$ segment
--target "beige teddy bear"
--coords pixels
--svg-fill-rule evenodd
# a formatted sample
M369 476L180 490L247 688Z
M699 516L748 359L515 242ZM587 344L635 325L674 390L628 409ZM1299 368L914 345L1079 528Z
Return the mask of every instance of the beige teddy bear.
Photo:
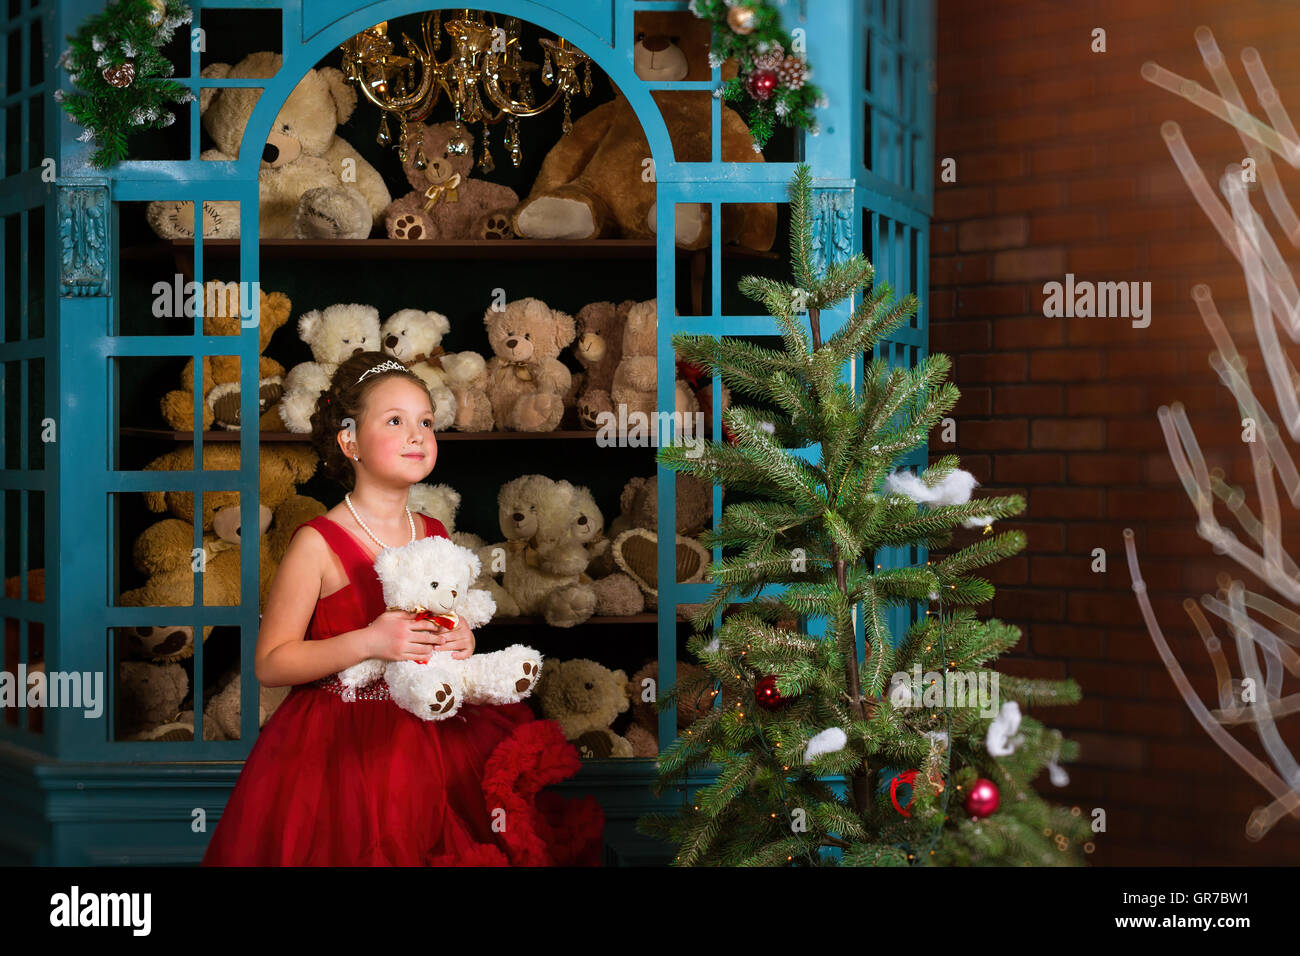
M385 213L385 223L388 236L395 239L504 239L512 236L511 215L519 200L518 195L506 186L471 177L474 164L474 140L468 126L453 121L432 124L414 123L406 125L407 161L402 165L413 190L390 204ZM416 164L421 155L426 163L422 170Z
M508 302L501 310L489 307L483 318L494 355L487 365L488 393L496 426L504 430L542 432L555 430L564 415L564 396L571 387L571 372L557 357L576 338L576 326L572 316L551 308L534 297Z
M189 678L183 667L175 662L159 663L126 660L119 663L115 700L118 723L116 740L144 740L185 739L175 735L180 720L179 709L189 690Z
M569 494L570 520L566 533L569 540L582 546L583 550L576 562L579 572L579 583L590 583L596 597L595 614L603 616L629 616L641 613L645 607L642 591L631 577L620 571L605 573L597 578L589 577L591 565L596 558L609 551L612 542L604 535L604 518L589 488L562 480L557 483ZM568 568L554 566L557 553L561 562L567 557L568 549L560 548L551 551L542 561L543 566L552 566L556 571L571 570L573 565Z
M649 478L634 477L627 482L620 496L622 512L610 525L611 556L614 566L628 574L642 588L647 609L657 608L658 502L657 475ZM712 554L696 539L712 520L712 485L684 473L676 473L676 566L680 584L704 580ZM598 574L608 569L605 555L594 564Z
M557 662L554 658L545 660L536 691L544 718L556 721L584 758L632 757L634 752L628 740L612 731L610 726L618 716L629 709L628 681L624 671L609 669L590 659L575 659Z
M498 493L499 523L505 538L506 560L501 582L523 615L541 614L553 627L572 627L589 619L596 612L597 598L592 586L580 582L588 559L585 548L568 535L573 519L571 493L559 483L543 475L532 474L518 477L502 486Z
M320 396L329 386L338 365L353 355L361 352L380 351L380 327L378 310L371 306L356 304L335 304L320 310L312 310L300 316L298 323L299 336L311 349L314 361L299 363L286 375L280 405L280 416L287 430L296 433L310 433L312 416Z
M336 134L337 126L347 121L356 107L357 93L337 68L326 67L308 71L286 100L261 148L262 158L259 173L259 233L261 238L367 238L392 199L381 176L352 146ZM229 161L238 159L247 124L262 90L258 88L207 86L200 91L201 124L217 146L200 154L203 160ZM194 216L190 202L150 202L145 215L152 229L163 238L193 238ZM246 79L275 77L282 64L281 54L260 50L236 64L212 63L200 72L206 79ZM204 237L234 238L239 236L239 208L236 202L204 202Z
M461 499L459 492L445 484L414 483L408 494L408 505L412 510L421 512L440 521L453 542L474 552L481 564L481 571L472 584L474 588L488 591L496 606L493 617L511 617L520 615L518 605L497 580L505 559L504 542L498 545L490 545L481 537L473 533L456 530L455 518Z
M634 303L629 307L623 333L622 357L614 373L610 391L614 409L618 413L611 424L616 426L624 417L630 429L645 428L647 437L657 433L657 299ZM700 409L689 383L677 378L675 411L682 415L692 415ZM688 422L682 418L682 430L690 429L691 434L697 434L695 421L692 417Z
M233 676L227 675L220 681L218 691L210 697L204 709L203 740L240 740L240 675L236 672ZM259 684L259 711L258 728L264 727L266 723L291 692L293 686L269 687ZM181 712L177 719L180 724L189 727L189 735L178 739L193 739L194 712L190 709Z
M450 320L440 312L415 309L402 309L386 319L380 329L380 339L383 351L400 361L424 381L430 392L434 408L434 430L440 431L451 427L457 416L458 404L455 392L473 389L474 383L485 381L486 361L482 355L472 351L448 352L441 345L442 338L450 332Z

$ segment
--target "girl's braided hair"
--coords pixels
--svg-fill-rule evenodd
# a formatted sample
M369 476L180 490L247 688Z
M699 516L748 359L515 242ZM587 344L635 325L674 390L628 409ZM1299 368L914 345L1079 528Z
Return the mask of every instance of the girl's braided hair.
M329 387L319 396L311 420L311 441L320 458L322 471L350 491L355 487L355 472L351 459L346 456L337 441L338 433L346 428L345 421L349 418L357 425L366 406L367 396L379 382L393 376L401 376L411 381L427 392L427 386L416 374L405 368L400 370L388 369L366 375L369 370L386 362L396 361L391 356L374 351L355 354L338 365Z

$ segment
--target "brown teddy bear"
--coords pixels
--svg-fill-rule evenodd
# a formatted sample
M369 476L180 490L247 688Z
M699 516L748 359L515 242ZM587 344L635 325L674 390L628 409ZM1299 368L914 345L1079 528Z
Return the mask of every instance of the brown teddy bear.
M614 565L629 575L643 590L647 608L657 608L658 500L657 476L648 478L632 478L626 484L620 497L622 512L611 524L608 534L613 542L611 549ZM677 512L676 561L678 583L703 581L712 555L696 539L712 520L712 485L684 473L676 473L676 508Z
M556 430L563 416L565 395L571 386L571 372L557 357L576 338L576 326L572 316L551 308L538 299L530 297L509 302L500 310L490 306L485 312L484 321L494 356L487 364L487 391L496 425L501 430L543 432Z
M122 661L119 665L116 692L118 727L117 740L154 740L187 739L180 732L179 709L189 690L189 677L183 667L176 663L154 663L143 661ZM192 725L189 731L192 740Z
M215 424L218 428L239 430L240 424L239 357L226 355L202 356L203 385L202 425L205 430ZM203 329L205 335L238 335L242 333L239 284L210 281L205 286ZM259 429L277 431L284 428L277 408L283 389L284 367L264 354L259 356ZM167 393L161 400L162 416L173 429L186 432L193 428L194 395L192 389L194 359L189 359L181 374L182 388ZM264 352L274 332L287 322L291 312L291 302L282 292L267 293L259 288L259 352Z
M261 238L367 238L392 199L381 175L335 131L351 117L357 102L357 93L338 68L328 67L309 70L285 101L263 146L259 175L259 233ZM200 154L203 160L229 161L238 159L249 119L262 92L258 87L207 87L200 91L201 124L217 146ZM165 201L149 203L145 217L156 233L163 238L193 238L195 220L190 202ZM212 63L200 72L207 79L273 78L281 68L282 55L259 50L236 64ZM237 202L205 202L203 236L210 238L238 238L240 208Z
M573 403L577 408L577 421L583 429L594 430L598 428L597 416L601 413L614 411L610 394L615 372L623 355L624 329L628 312L635 303L630 299L617 304L606 301L591 303L583 307L576 316L577 338L571 349L584 370L573 375Z
M651 238L656 230L656 188L654 176L645 174L652 154L639 120L623 93L615 90L615 98L580 117L545 157L530 193L514 212L513 227L519 237L553 239L587 239L600 237ZM646 31L634 47L634 68L642 81L709 81L710 24L695 17L674 17L672 13L638 12L637 29ZM654 92L678 162L707 162L711 160L711 94L705 91ZM722 241L764 251L771 248L776 234L777 209L774 203L739 203L723 205ZM764 162L742 118L724 103L722 107L721 156L723 162ZM700 249L711 243L709 204L679 204L675 222L675 242L681 248Z
M390 204L385 211L385 223L388 236L395 239L508 239L512 234L510 216L519 201L518 195L506 186L472 178L474 140L468 127L453 120L435 124L408 124L405 133L408 139L407 158L403 166L413 190ZM422 170L415 165L421 157L426 165Z
M123 592L118 602L122 606L181 606L193 603L193 494L188 492L145 492L146 506L152 511L171 515L142 532L132 549L135 565L149 577L143 586ZM321 503L296 493L296 486L312 477L319 462L314 450L297 444L265 444L260 447L258 522L259 571L259 610L263 606L276 570L296 526L328 510ZM200 522L203 529L204 605L227 606L240 604L240 546L243 541L239 492L203 492ZM181 659L193 655L192 628L180 625L125 628L123 637L129 654L157 661ZM204 446L204 470L231 470L239 467L239 447L231 442ZM193 470L193 449L186 447L167 453L146 466L145 470L182 471ZM211 626L205 628L204 639L211 633Z
M625 671L611 670L590 659L557 660L549 658L544 660L542 674L536 687L536 693L544 718L558 722L568 741L573 742L583 758L632 757L632 747L626 739L611 730L610 726L618 716L629 709L628 683Z
M665 689L659 685L658 661L654 660L640 668L629 681L633 722L624 733L636 757L658 758L659 754L658 726L659 720L655 702ZM679 733L709 711L718 692L716 687L678 695L676 702L676 720ZM699 686L695 683L708 675L704 667L679 660L677 666L678 682L693 688Z

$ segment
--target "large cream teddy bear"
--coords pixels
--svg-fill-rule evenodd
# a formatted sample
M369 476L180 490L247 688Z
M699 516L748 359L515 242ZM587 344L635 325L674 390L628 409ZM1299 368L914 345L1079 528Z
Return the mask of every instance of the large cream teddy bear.
M261 238L328 238L365 239L380 222L391 197L380 174L335 131L349 119L357 104L357 93L338 69L327 67L308 71L287 98L261 148L262 158L259 173L259 230ZM229 161L238 159L247 124L262 91L256 87L207 87L200 91L201 124L216 145L200 154L203 160ZM195 234L193 210L190 202L164 201L150 203L145 213L150 226L163 238L191 238ZM281 68L282 56L263 50L249 55L237 64L213 63L200 72L205 79L272 78ZM239 235L239 208L236 202L204 202L204 237L233 239Z
M314 361L299 363L285 376L280 406L280 415L288 432L311 433L311 422L320 394L328 388L338 366L356 353L380 350L380 326L378 310L371 306L356 304L335 304L320 310L312 310L300 316L298 323L299 336L311 349Z
M518 195L507 186L471 177L474 163L474 141L468 126L452 121L433 124L413 123L405 128L408 141L407 161L402 165L413 190L391 203L385 213L385 224L388 237L396 239L502 239L511 237L511 214L519 201ZM423 155L427 165L422 170L415 165L418 155Z
M428 661L388 661L370 658L339 672L345 699L355 699L355 691L383 677L396 704L424 720L443 720L455 715L464 703L502 705L517 702L530 694L541 673L542 656L531 648L516 644L498 652L480 653L461 660L435 648ZM417 612L417 619L430 620L451 630L461 620L472 629L490 621L495 608L488 592L470 587L482 568L474 553L442 537L428 537L403 546L383 550L373 564L383 589L386 608Z
M559 359L560 352L576 338L576 325L572 316L551 308L538 299L530 297L509 302L501 309L489 307L483 317L494 356L487 364L488 393L496 426L502 430L545 432L557 429L564 414L564 397L571 387L571 372Z
M518 237L542 239L651 238L658 228L655 175L646 175L652 152L635 112L621 91L615 90L615 98L579 117L545 157L528 197L514 210L513 227ZM699 18L678 19L673 12L638 12L637 29L644 32L634 48L634 68L639 78L649 82L709 81L710 25ZM671 138L674 157L678 162L708 162L711 158L711 95L705 91L658 93L655 98ZM735 203L723 205L722 241L760 250L770 249L775 239L777 214L774 203ZM724 162L764 162L742 117L724 103L722 107L721 157ZM675 242L679 247L698 250L711 242L710 207L706 203L679 204L675 215Z
M629 616L641 613L645 605L643 594L638 584L628 575L619 570L595 577L593 567L597 558L609 551L612 542L604 534L605 520L590 489L562 480L557 483L569 494L570 519L565 533L568 542L580 544L583 548L575 563L559 570L570 570L576 566L579 572L579 583L590 584L596 597L595 614L603 616ZM568 558L568 549L560 548L553 551L559 555L558 559L549 556L541 563L554 567L557 560L561 563Z
M485 379L486 361L483 356L473 351L447 352L441 345L442 338L451 331L448 317L433 310L401 309L385 320L379 329L382 351L400 361L425 382L433 401L435 431L445 430L454 424L458 410L457 393L463 394Z

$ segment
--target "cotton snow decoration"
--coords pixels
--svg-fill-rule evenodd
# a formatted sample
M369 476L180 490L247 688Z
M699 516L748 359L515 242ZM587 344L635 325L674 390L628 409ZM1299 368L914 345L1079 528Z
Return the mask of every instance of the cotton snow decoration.
M1021 714L1018 703L1014 701L1005 701L998 714L991 722L986 737L986 750L992 756L1008 756L1014 753L1016 747L1023 742L1023 736L1016 734L1021 722Z
M847 737L844 731L838 727L831 727L817 734L810 738L804 756L804 763L809 764L818 756L843 750L847 742Z
M887 476L885 482L885 493L905 496L919 504L936 505L955 505L969 502L971 493L978 482L972 473L961 469L955 469L932 486L927 486L918 475L906 470L900 470ZM991 515L966 518L962 523L965 528L987 527L995 520Z

